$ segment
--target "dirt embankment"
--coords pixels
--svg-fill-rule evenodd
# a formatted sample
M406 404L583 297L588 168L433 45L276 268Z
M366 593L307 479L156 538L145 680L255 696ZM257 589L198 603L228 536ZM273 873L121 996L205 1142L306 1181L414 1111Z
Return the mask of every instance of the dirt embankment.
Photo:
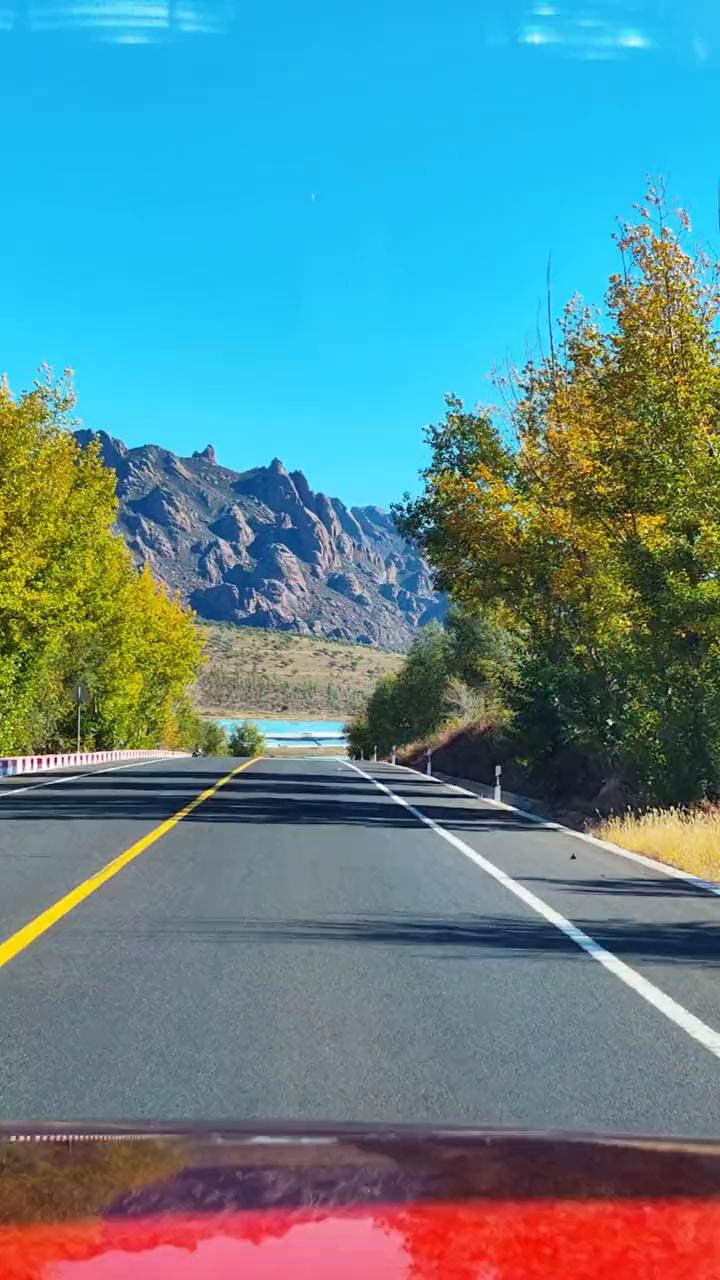
M612 813L621 813L637 800L622 779L614 776L589 754L575 748L565 748L548 756L541 766L532 767L522 761L521 744L505 730L481 724L466 726L449 734L441 744L433 746L432 764L435 771L492 785L495 781L495 765L502 765L502 789L542 801L558 819L569 825L582 827ZM423 745L415 744L397 756L400 763L424 769L425 757Z

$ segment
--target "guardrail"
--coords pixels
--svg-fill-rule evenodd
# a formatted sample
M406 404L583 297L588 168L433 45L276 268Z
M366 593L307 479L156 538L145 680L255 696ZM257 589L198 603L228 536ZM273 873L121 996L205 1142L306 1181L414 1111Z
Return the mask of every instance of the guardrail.
M56 753L37 755L0 757L0 777L41 772L75 766L81 766L126 760L155 759L182 757L187 757L190 753L182 751L156 750L119 749L115 750L88 752Z
M345 745L347 736L343 734L301 733L275 733L267 731L262 734L267 740L273 742L301 744L305 742L310 742L325 745Z

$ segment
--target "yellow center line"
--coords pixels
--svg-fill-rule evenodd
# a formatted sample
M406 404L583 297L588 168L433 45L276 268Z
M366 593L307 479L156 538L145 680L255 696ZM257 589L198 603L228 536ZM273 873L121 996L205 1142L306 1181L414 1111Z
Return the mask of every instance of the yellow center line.
M89 878L78 885L58 901L0 944L0 968L6 964L147 849L164 836L238 774L263 757L257 757L240 765L219 780L211 787L201 793L175 814L139 840Z

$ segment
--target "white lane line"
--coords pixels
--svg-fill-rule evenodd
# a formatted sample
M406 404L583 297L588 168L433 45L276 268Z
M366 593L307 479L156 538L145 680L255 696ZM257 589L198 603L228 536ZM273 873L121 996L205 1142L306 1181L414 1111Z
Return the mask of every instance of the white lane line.
M50 780L18 788L8 791L3 791L0 787L0 800L7 797L58 784L62 782L69 782L105 773L138 766L142 767L151 764L163 763L157 758L143 761L134 761L121 765L106 767L83 773L63 774L56 776Z
M468 845L348 759L347 765L404 808L513 894L532 910L553 925L583 951L607 969L672 1022L716 1057L720 1059L720 1034L678 1003L561 914Z
M490 805L516 814L548 831L556 831L595 846L606 852L615 854L658 873L685 881L698 889L720 897L720 882L709 881L674 866L624 848L614 843L588 833L578 831L505 802L499 802L488 796L483 795L449 782L438 775L428 775L410 767L396 765L395 768L415 775L427 782L434 782L458 793Z

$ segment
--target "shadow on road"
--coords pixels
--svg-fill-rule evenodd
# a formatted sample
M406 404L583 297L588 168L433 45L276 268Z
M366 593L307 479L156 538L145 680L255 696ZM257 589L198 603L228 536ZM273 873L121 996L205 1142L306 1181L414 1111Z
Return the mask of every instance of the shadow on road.
M135 838L138 825L143 832L167 819L228 773L227 762L218 762L216 767L190 770L171 764L150 773L140 769L70 780L40 790L3 796L0 802L0 866L13 860L53 856L53 838L44 841L41 853L29 842L24 849L23 825L47 824L97 823L99 827L127 824L118 834L121 849ZM183 825L200 825L210 830L215 824L294 827L388 829L423 830L418 817L376 789L371 782L341 766L321 772L282 770L258 763L228 783L183 819ZM646 899L700 899L711 914L719 904L691 882L664 876L608 874L599 871L594 878L573 877L569 852L570 838L561 835L557 853L557 873L543 876L514 873L542 898L555 893L575 896L573 919L577 919L577 900L584 897L624 897L633 911ZM446 830L472 836L518 833L523 837L546 833L547 829L512 812L448 794L442 782L394 776L392 791ZM493 840L476 846L493 860L504 852L516 853L521 846L512 841L496 848ZM702 958L707 955L704 936L714 937L714 945L720 944L720 936L704 933L705 925L696 922L684 926L695 933ZM589 931L600 939L603 930L593 921ZM548 934L557 946L558 933L551 929ZM458 940L458 925L453 925L452 939ZM495 939L502 951L510 944ZM522 853L527 854L534 844L530 840ZM536 940L538 925L528 935Z
M534 887L539 886L536 891L541 898L545 889L577 894L586 894L608 896L623 896L651 898L700 898L706 902L710 901L707 892L691 882L670 877L645 878L632 876L616 877L604 874L594 879L565 879L554 877L523 877L523 884Z
M263 773L259 770L238 775L183 820L188 823L219 823L387 827L419 828L418 818L377 791L369 782L346 771L314 780L306 773ZM69 822L87 820L108 823L121 821L162 822L223 776L169 769L150 775L137 771L64 783L34 792L6 796L0 800L0 820L30 822ZM516 815L452 799L439 787L410 784L394 787L396 793L421 808L428 817L455 830L516 829L529 832L538 829Z
M395 912L389 914L279 919L224 916L159 919L146 929L117 931L125 938L135 936L159 941L182 938L184 943L238 946L316 945L329 946L364 945L391 948L408 948L434 962L445 959L472 961L523 956L541 957L559 955L591 961L583 952L554 926L540 918L506 915L451 917ZM620 917L602 921L575 919L575 923L616 955L624 958L687 963L703 967L720 967L720 924L705 922L677 922L670 924L656 924ZM83 930L83 934L113 935L115 930Z

